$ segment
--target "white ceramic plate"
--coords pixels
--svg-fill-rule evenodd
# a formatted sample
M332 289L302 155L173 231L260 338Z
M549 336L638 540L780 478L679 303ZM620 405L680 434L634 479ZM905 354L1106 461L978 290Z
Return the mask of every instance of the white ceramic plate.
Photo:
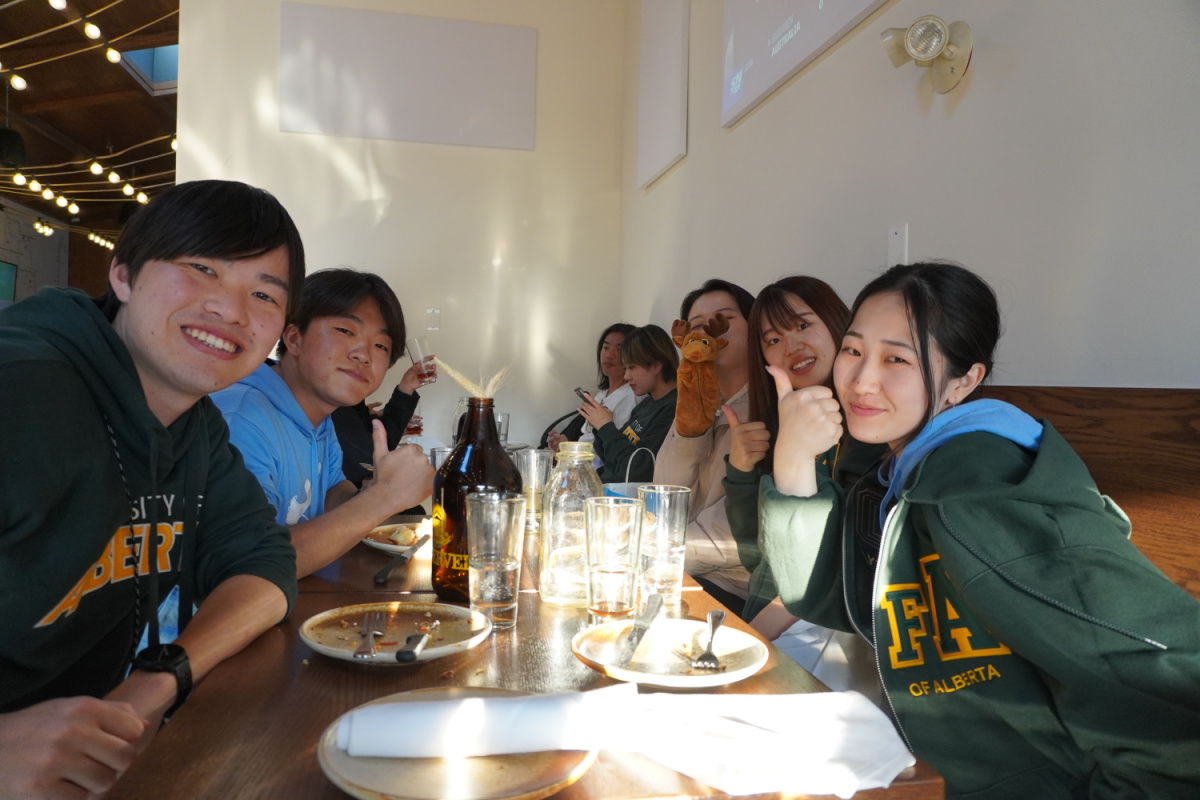
M408 635L424 632L421 627L430 627L431 641L413 663L429 661L472 648L488 636L491 631L491 623L484 615L463 607L434 603L383 602L346 606L318 614L305 621L300 629L300 635L307 645L317 652L337 659L372 665L404 666L394 658L395 651L404 644ZM353 654L361 641L360 624L366 612L383 609L388 615L387 629L384 635L377 638L375 655L370 658L356 658Z
M362 540L364 544L376 549L395 554L401 553L413 544L424 533L432 534L432 518L427 518L419 522L404 522L379 526L373 530ZM397 544L389 539L390 534L398 528L406 528L413 532L412 538L408 544Z
M733 628L718 628L713 649L722 664L716 671L691 668L690 660L704 651L708 641L708 622L695 620L660 618L647 631L628 666L623 668L615 664L622 643L633 626L632 621L609 622L581 631L572 639L572 650L584 664L617 680L673 688L702 688L729 684L755 675L768 660L768 648L754 636Z
M596 751L562 751L457 759L355 758L336 747L336 732L340 718L328 727L318 742L317 755L323 773L341 790L361 800L536 800L558 792L578 780L588 769L596 757ZM517 695L521 693L498 689L456 687L427 689L390 695L368 703L428 701L491 695Z

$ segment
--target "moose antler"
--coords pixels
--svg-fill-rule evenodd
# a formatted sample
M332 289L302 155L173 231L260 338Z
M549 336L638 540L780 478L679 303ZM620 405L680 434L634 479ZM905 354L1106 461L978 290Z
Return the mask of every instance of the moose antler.
M677 344L680 343L680 338L686 335L690 329L687 321L678 319L673 322L671 330L672 337L677 341Z
M717 313L714 319L703 326L704 330L711 336L720 336L729 330L729 322L727 318Z

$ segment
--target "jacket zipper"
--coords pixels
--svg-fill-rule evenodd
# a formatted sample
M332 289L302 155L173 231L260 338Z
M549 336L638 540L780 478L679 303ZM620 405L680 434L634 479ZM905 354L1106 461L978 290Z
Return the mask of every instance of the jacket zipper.
M915 752L898 716L884 679L877 634L872 625L872 635L868 637L857 624L849 596L850 577L847 562L843 561L843 597L851 624L857 633L873 645L875 664L883 696L887 700L894 723L910 752ZM904 501L900 499L887 515L873 572L872 597L870 613L874 615L876 599L878 595L878 581L883 560L884 545L888 538L888 533L897 512ZM845 521L843 527L843 538L847 535Z

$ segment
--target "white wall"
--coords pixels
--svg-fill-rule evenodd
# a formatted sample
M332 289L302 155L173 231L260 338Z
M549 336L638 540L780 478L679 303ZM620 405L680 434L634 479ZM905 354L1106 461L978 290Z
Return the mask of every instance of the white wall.
M32 295L44 287L51 286L66 287L67 283L69 232L58 226L49 238L35 231L32 226L39 215L32 209L5 198L0 205L8 210L0 210L0 260L18 266L15 287L15 299L20 300Z
M1005 316L997 383L1200 388L1200 223L1200 48L1200 4L1192 0L1009 0L984 3L959 0L899 0L887 4L733 127L721 129L722 11L717 0L695 0L691 5L688 156L645 191L636 189L638 2L626 4L624 156L622 171L621 311L626 318L669 324L684 293L712 275L736 280L752 291L784 275L804 272L825 278L850 302L859 288L886 265L886 231L901 222L910 224L910 259L954 258L984 275L998 292ZM893 70L878 37L888 27L904 27L925 13L968 22L975 34L975 53L964 82L948 95L934 95L924 71L910 64Z
M622 82L625 12L622 0L503 0L320 0L322 5L536 27L538 51L535 148L532 152L281 133L278 128L279 0L181 0L178 180L228 177L271 190L291 212L304 238L309 271L344 264L383 275L401 298L410 332L424 332L426 307L441 308L441 331L427 333L439 356L474 378L513 362L512 378L498 393L497 406L513 413L510 441L534 442L548 422L576 405L570 387L595 383L595 342L602 328L616 319L620 216ZM423 391L420 408L429 434L448 440L451 413L462 391L446 377ZM402 357L377 396L384 397L409 363Z

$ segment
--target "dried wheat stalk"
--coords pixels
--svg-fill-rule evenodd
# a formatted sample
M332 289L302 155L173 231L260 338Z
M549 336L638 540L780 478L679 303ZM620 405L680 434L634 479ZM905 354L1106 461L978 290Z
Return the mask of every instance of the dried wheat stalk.
M488 380L484 386L477 384L439 358L435 356L435 361L439 367L473 397L484 398L494 398L498 390L508 377L509 366L507 365L501 369Z

